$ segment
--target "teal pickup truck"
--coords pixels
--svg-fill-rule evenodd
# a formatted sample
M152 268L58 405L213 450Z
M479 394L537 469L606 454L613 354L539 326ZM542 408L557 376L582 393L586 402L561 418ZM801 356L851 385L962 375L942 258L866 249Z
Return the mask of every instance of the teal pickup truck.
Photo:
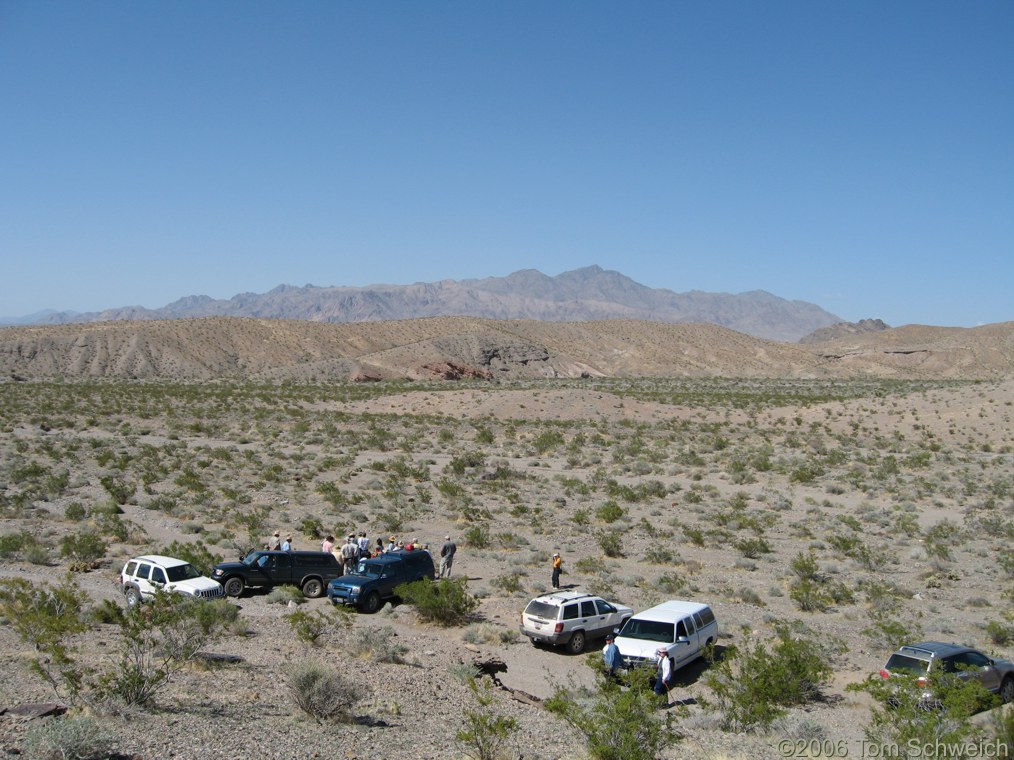
M327 596L336 605L354 606L361 611L372 613L380 609L384 600L394 597L399 586L423 579L433 580L435 576L433 560L428 551L422 550L390 552L379 557L360 560L353 572L331 581L327 588Z

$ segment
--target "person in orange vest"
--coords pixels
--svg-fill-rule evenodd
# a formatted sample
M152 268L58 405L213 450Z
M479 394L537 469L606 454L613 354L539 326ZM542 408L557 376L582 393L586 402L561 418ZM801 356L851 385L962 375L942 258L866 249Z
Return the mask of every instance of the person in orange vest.
M552 587L559 590L560 586L559 582L562 566L562 559L559 553L554 553L552 561Z

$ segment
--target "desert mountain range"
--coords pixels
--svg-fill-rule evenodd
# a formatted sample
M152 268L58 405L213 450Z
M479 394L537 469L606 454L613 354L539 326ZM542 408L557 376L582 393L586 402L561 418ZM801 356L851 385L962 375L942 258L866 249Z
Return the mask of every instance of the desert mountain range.
M824 341L790 344L757 338L716 325L663 323L633 320L557 322L446 317L378 322L332 323L266 319L213 317L197 319L133 321L0 328L0 377L19 379L60 378L120 378L194 380L224 378L323 382L349 380L482 378L493 382L558 377L909 378L994 379L1014 377L1014 321L970 328L912 326L852 334Z
M131 320L159 320L219 316L246 317L340 323L404 320L440 316L470 316L496 320L585 321L625 319L673 323L708 323L723 326L745 334L774 340L795 341L816 330L842 322L840 318L811 303L786 300L761 290L735 294L694 291L681 293L644 286L615 271L590 266L551 277L532 269L518 271L505 277L399 285L376 285L361 287L280 286L265 294L243 293L228 299L213 299L206 295L185 297L159 309L130 306L89 313L50 312L8 322L55 324Z

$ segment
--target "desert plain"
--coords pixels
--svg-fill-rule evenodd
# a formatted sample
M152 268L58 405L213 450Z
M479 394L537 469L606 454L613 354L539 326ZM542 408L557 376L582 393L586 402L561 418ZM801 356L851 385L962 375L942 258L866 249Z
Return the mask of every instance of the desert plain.
M262 591L241 596L236 624L208 647L213 657L181 669L145 708L88 713L112 737L117 756L142 758L375 757L457 758L478 755L455 736L480 706L468 682L475 662L503 662L485 711L515 721L500 751L511 758L581 758L591 756L583 736L542 704L558 690L594 693L599 641L580 656L532 645L517 629L526 601L549 589L551 554L564 557L563 586L595 593L639 610L673 597L708 602L720 620L722 651L770 646L783 626L818 645L832 667L818 694L763 727L730 726L709 686L710 662L700 661L681 672L667 715L679 740L659 753L661 758L770 758L784 756L780 740L831 741L849 757L872 756L871 696L847 688L875 674L899 642L937 639L969 644L1000 658L1013 655L1014 382L1004 370L966 379L959 372L742 379L727 366L720 377L598 376L584 368L576 377L376 381L250 378L13 377L0 383L1 577L58 585L70 571L86 605L123 604L116 578L126 558L185 543L230 561L276 529L292 533L296 548L317 549L324 533L417 539L435 551L449 534L459 546L453 574L478 601L468 620L448 627L422 620L411 604L387 604L375 615L358 614L311 644L297 636L289 619L296 610L331 615L327 599L287 602ZM316 721L295 705L289 675L309 661L363 685L349 719ZM34 651L6 619L0 627L0 709L67 700L29 670ZM72 640L77 661L98 669L114 667L123 651L119 626L97 620ZM31 734L42 721L8 711L0 716L0 751L31 756ZM98 536L103 554L85 569L70 551L80 535ZM817 570L801 587L800 559L812 558ZM992 737L992 715L975 717L981 737Z

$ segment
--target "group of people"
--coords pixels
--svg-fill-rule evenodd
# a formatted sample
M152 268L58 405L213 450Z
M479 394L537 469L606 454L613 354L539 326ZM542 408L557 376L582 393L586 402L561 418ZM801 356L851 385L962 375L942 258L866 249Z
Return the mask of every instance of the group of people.
M654 692L661 697L665 697L665 704L668 705L673 678L673 663L668 651L665 647L660 647L656 650ZM614 679L618 677L618 672L624 667L623 658L615 641L615 634L611 633L606 636L605 645L602 652L606 674Z
M429 550L428 544L421 544L418 538L408 542L398 540L392 535L386 545L383 538L378 537L372 547L365 531L357 534L351 532L340 546L333 535L327 535L322 542L321 551L332 553L340 564L344 573L350 572L357 564L360 559L377 557L389 552L402 551ZM439 578L449 578L457 548L455 543L448 534L440 551ZM289 551L293 549L291 534L281 539L281 532L277 530L264 542L263 549Z

